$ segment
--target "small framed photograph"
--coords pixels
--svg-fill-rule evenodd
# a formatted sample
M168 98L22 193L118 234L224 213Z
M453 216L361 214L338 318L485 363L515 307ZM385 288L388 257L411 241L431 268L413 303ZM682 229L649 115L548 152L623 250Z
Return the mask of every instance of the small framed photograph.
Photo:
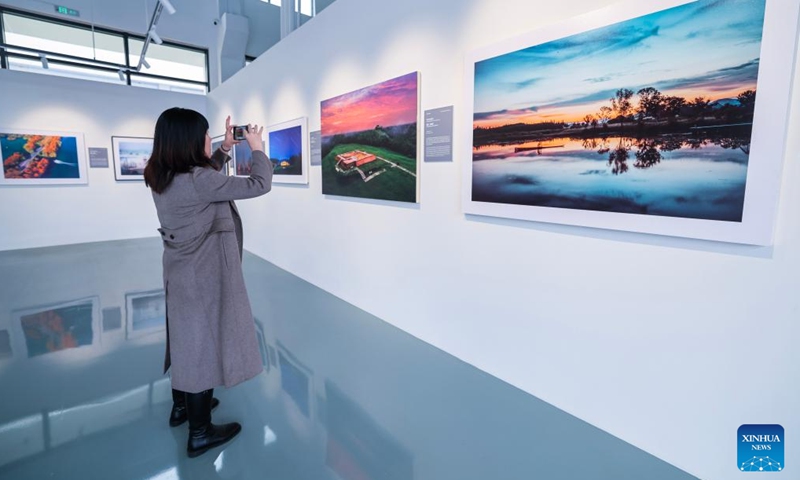
M117 181L144 181L144 170L153 150L153 138L127 137L117 137L112 137L115 172L115 177Z
M265 150L274 168L273 183L308 184L309 154L307 136L307 117L297 119L272 126L266 132L267 149Z
M45 185L88 184L88 171L83 134L26 129L0 128L0 158L3 170L0 176L0 185Z

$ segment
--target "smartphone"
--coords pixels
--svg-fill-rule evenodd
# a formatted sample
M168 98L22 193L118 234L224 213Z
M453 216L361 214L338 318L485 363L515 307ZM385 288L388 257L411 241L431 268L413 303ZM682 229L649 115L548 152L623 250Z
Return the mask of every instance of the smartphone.
M245 140L245 134L249 131L248 126L244 125L242 126L234 126L233 128L233 132L234 140L237 141Z

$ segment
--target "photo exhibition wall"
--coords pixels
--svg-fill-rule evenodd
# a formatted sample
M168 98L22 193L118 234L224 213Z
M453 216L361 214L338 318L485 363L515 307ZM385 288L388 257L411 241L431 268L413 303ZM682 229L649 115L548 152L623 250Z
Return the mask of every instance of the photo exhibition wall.
M5 204L18 206L0 210L0 250L147 237L157 234L151 195L142 180L143 163L149 156L156 118L163 110L178 105L206 113L206 99L201 96L134 88L2 69L0 73L0 103L0 148L3 164L0 193Z
M0 250L154 236L158 219L141 175L152 150L153 124L163 109L181 105L208 115L213 150L222 145L224 123L264 125L264 150L273 165L273 189L264 197L236 202L245 225L245 249L427 342L698 477L711 480L729 480L728 456L740 424L773 422L800 429L797 387L776 388L766 415L758 391L741 388L741 379L762 376L760 366L737 355L756 326L778 338L793 338L800 253L800 166L793 158L800 147L796 63L800 0L568 0L553 2L462 0L383 2L378 13L372 0L340 0L203 97L1 71L0 149L4 167L0 193L12 208L0 212L0 224L15 226L0 242ZM163 292L148 284L125 297L126 339L144 339L163 325ZM41 328L42 316L55 309L68 317L87 346L100 327L95 299L78 298L15 312L27 329ZM273 352L261 341L262 362L296 380L284 390L301 419L313 412L306 386L313 373L279 344ZM768 354L775 378L793 378L800 350L794 341ZM245 140L235 145L224 175L249 176L253 153ZM453 161L427 161L426 140L434 134ZM24 351L44 355L34 341ZM73 95L57 95L67 84Z
M794 269L800 268L798 167L788 160L798 141L786 132L798 131L795 100L798 3L767 0L626 2L570 0L555 5L544 2L424 1L382 5L380 13L392 22L373 22L374 6L367 0L340 1L209 94L209 120L219 125L229 113L243 123L280 124L288 118L308 117L308 137L320 130L319 168L312 155L307 186L276 185L263 199L237 203L246 225L245 248L400 328L701 478L727 480L736 463L729 456L740 424L785 421L792 410L788 397L771 396L770 419L746 413L762 412L756 392L743 392L738 383L742 375L758 375L760 370L731 354L746 343L739 335L757 317L786 337ZM432 111L452 110L452 162L429 162L419 153L436 126ZM395 128L416 122L414 152L396 148L412 130ZM782 349L774 357L779 366L798 357ZM717 445L710 458L697 459L700 445ZM688 431L697 435L692 442L665 441ZM272 76L276 65L293 65ZM706 379L724 378L713 386Z

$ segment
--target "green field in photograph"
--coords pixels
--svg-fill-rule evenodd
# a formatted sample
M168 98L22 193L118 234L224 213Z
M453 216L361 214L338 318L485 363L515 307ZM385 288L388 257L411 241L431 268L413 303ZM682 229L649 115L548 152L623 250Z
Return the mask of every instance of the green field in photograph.
M329 195L335 195L405 202L416 202L416 177L382 160L387 160L411 172L416 173L416 160L386 149L350 143L336 146L322 161L323 193ZM377 160L361 167L366 176L381 169L386 170L366 183L358 172L353 171L348 174L343 174L336 171L337 155L355 150L359 150L378 156Z

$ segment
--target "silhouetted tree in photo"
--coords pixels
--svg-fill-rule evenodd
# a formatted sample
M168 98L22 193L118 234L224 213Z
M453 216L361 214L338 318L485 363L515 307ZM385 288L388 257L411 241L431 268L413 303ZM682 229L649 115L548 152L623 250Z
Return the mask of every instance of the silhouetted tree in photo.
M593 150L597 149L599 143L597 138L587 138L582 140L582 145L584 149Z
M614 175L625 174L629 169L627 162L630 157L630 145L628 145L624 139L620 139L618 146L614 149L610 151L608 165L612 166L612 172Z
M606 106L602 106L599 110L597 117L602 124L604 128L608 127L608 123L612 117L613 113L613 108Z
M756 92L753 90L747 90L737 96L737 99L740 103L745 115L753 115L754 113L756 97Z
M663 95L656 89L652 87L648 87L639 90L637 93L639 96L639 103L638 116L640 121L644 120L647 117L651 117L657 120L661 115Z
M634 163L634 167L640 169L646 169L658 164L662 160L663 156L658 147L659 142L655 139L644 139L639 141L637 145L638 149L635 155L636 157L636 162Z
M595 115L587 114L583 119L585 124L587 128L592 126L596 126L597 122L594 116Z
M707 114L710 110L710 101L703 97L697 97L692 101L687 104L691 109L695 120L702 120Z
M584 144L584 148L585 147L592 150L597 149L597 154L603 155L609 152L610 148L609 144L608 137L602 137L599 139L593 139L596 140L588 144Z
M669 152L681 149L683 147L684 141L681 137L675 136L669 136L660 139L659 145L662 152Z
M686 140L687 146L692 149L701 149L709 144L709 139L705 138L696 137L692 137Z
M749 139L745 140L740 138L725 137L716 139L714 143L726 149L739 149L743 152L748 155L750 154L750 143Z
M633 112L633 106L631 99L635 93L629 89L619 89L616 93L615 97L611 97L612 109L621 120L622 127L624 128L624 120Z
M686 100L684 98L675 96L667 96L662 98L662 109L665 115L668 119L670 123L675 123L683 108L686 104Z

